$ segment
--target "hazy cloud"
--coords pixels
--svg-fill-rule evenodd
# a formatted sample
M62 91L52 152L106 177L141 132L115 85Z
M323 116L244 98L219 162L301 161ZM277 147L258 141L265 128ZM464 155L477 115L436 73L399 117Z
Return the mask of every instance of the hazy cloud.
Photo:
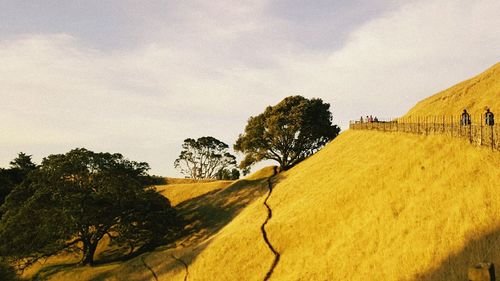
M5 166L20 150L35 155L37 160L51 153L63 153L74 147L84 147L100 151L120 152L132 159L149 162L157 174L174 175L173 164L184 138L211 135L231 144L243 130L248 117L258 114L268 105L277 103L286 96L296 94L322 98L331 104L336 122L345 127L348 120L362 115L395 116L404 113L417 101L483 70L498 61L500 40L495 28L500 25L500 2L491 0L477 1L411 1L404 4L376 1L366 4L361 2L249 1L149 1L140 3L133 1L104 1L49 1L0 2L0 76L0 131L0 166Z

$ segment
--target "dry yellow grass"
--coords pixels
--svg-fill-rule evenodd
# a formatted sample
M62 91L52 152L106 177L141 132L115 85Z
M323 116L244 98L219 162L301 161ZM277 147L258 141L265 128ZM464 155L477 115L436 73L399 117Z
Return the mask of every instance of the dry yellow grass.
M487 149L474 147L465 142L443 136L417 136L406 134L357 131L350 131L344 133L320 152L280 176L269 202L274 214L267 228L270 240L281 253L281 259L271 280L464 280L467 266L486 259L500 265L500 154ZM253 187L251 196L262 196L246 207L227 225L214 235L174 249L161 249L145 256L148 263L159 276L159 280L183 280L185 272L182 265L171 257L172 253L189 263L189 280L262 280L274 257L264 243L259 229L265 218L266 211L262 204L265 191L265 182L257 180L243 183L238 190L229 191L231 186L212 195L224 201L221 205L237 202L239 192L246 189L246 184L259 183ZM78 280L91 280L96 276L105 276L104 280L152 280L152 275L142 264L141 259L137 258L103 271L102 267L69 270L55 275L51 280L66 280L74 277Z
M273 210L273 216L266 228L270 241L281 254L281 258L270 280L466 280L467 267L484 260L500 265L500 153L488 149L471 146L467 142L442 135L428 136L368 131L347 131L319 152L290 170L273 179L275 188L268 202ZM176 190L165 191L190 223L187 228L188 234L171 246L166 246L126 262L90 268L69 268L51 275L49 280L153 280L152 274L143 264L143 258L158 276L159 280L184 280L186 273L183 266L174 256L187 263L189 268L189 280L262 280L273 261L273 256L263 241L260 229L267 213L263 203L267 188L267 177L273 174L271 167L220 189L217 183L192 183L200 188L200 193L178 183ZM467 107L471 113L482 112L484 105L488 105L494 110L499 107L498 84L499 63L483 74L419 103L408 115L429 115L452 114ZM182 194L187 188L190 194Z
M175 184L170 187L190 190L191 196L173 193L171 201L179 201L176 207L190 223L187 227L187 234L177 241L175 245L169 245L122 263L115 263L92 267L80 267L59 265L76 262L68 256L51 261L45 266L38 266L24 277L33 276L37 271L42 270L41 276L47 276L49 280L58 281L73 280L153 280L153 275L144 265L142 258L151 267L161 280L184 280L185 272L183 265L178 260L174 259L172 255L190 264L197 260L214 262L198 264L199 268L190 265L190 280L209 280L203 272L210 268L217 270L232 265L233 276L239 276L238 270L242 265L231 255L223 255L217 250L253 238L257 253L272 260L272 255L266 252L265 244L259 237L260 233L259 226L262 222L260 218L265 216L265 210L261 205L251 203L260 198L267 190L267 177L272 176L273 168L264 168L251 176L228 185L228 182L201 183L197 182L191 184L191 189L185 184ZM265 269L267 265L261 264L261 259L257 258L251 264L257 273ZM243 225L248 223L252 225L248 227L248 232L241 232ZM199 194L193 191L198 188L206 191ZM255 218L255 207L262 213ZM216 251L206 250L215 246ZM237 257L247 258L236 252ZM218 188L217 183L226 187ZM226 226L230 221L232 226ZM261 278L256 274L256 280Z
M234 181L212 181L210 182L204 182L184 183L174 184L160 185L156 187L157 191L169 199L172 205L174 206L184 201L195 197L200 196L206 193L221 189L226 187Z
M282 255L274 276L274 280L466 280L467 267L485 259L500 265L500 154L487 149L472 147L468 143L442 136L418 136L395 133L349 131L343 134L331 144L315 155L284 174L270 201L274 215L269 225L270 237Z
M467 109L474 117L484 113L487 106L490 110L500 117L500 63L497 63L486 71L468 80L462 82L452 87L434 95L421 101L405 115L405 117L428 116L436 116L451 115L460 116L463 109Z

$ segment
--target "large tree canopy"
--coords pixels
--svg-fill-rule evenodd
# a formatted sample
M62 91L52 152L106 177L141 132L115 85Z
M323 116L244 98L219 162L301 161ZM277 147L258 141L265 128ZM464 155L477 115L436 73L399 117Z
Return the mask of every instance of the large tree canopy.
M51 155L44 159L41 165L35 171L31 172L26 180L15 188L1 207L3 215L0 222L0 256L7 256L18 260L18 264L29 264L37 259L55 254L65 249L82 251L82 264L93 264L95 251L100 240L107 234L113 239L141 246L150 245L159 241L173 230L176 224L176 214L168 200L146 185L148 181L147 171L149 167L147 163L131 161L124 158L121 154L97 153L83 149L75 149L65 154Z
M234 171L236 167L236 157L228 152L229 146L223 142L215 138L208 136L195 139L190 138L186 139L182 145L183 149L173 165L180 170L180 172L190 178L199 179L209 179L218 178L223 179L226 175L230 175L239 177L239 171Z
M332 124L332 113L329 111L330 105L317 98L307 99L301 96L291 96L286 98L276 105L267 107L263 113L257 116L250 118L243 134L241 134L234 145L234 150L245 153L245 159L240 163L240 168L246 168L261 160L268 159L277 161L280 165L281 169L288 169L314 153L339 134L340 130L338 126Z

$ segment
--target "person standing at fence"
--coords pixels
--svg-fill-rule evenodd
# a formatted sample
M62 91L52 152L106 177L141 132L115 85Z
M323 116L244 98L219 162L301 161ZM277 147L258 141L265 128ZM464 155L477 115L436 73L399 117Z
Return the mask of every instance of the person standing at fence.
M461 120L460 122L462 126L472 125L471 124L471 117L469 113L468 113L466 109L464 109L462 114L461 116Z
M485 124L489 126L494 126L494 114L489 110L491 109L487 109L487 110L485 114Z

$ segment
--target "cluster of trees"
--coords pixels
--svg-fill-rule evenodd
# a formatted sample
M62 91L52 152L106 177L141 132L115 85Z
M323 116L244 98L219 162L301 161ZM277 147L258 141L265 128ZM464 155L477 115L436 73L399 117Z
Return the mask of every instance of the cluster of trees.
M40 259L65 251L81 252L81 263L93 265L96 247L103 237L107 236L115 243L130 248L130 253L152 248L177 234L180 224L180 220L167 198L157 193L151 185L151 179L147 172L149 168L148 163L131 161L124 158L121 154L97 153L84 149L74 149L65 154L51 155L43 159L41 165L20 165L26 162L13 161L12 168L29 167L30 171L24 175L24 180L13 187L0 208L0 257L14 261L21 269ZM17 159L27 159L23 153Z
M244 174L248 173L251 166L262 160L273 160L279 163L280 170L287 170L316 152L339 134L340 128L332 123L332 115L330 111L330 105L317 98L309 99L299 96L289 96L276 105L267 107L264 112L249 119L244 133L240 134L233 149L244 154L244 158L239 165ZM179 158L173 163L186 177L198 179L203 178L234 179L239 177L239 172L236 165L236 157L228 152L228 145L212 137L203 137L196 140L192 139L185 139Z
M153 186L156 179L148 175L149 164L128 160L120 154L97 153L79 147L64 154L49 155L38 165L34 164L30 155L21 153L11 162L9 168L0 169L0 277L14 279L16 274L8 264L16 264L20 269L29 266L40 259L66 251L81 252L81 264L93 264L95 252L100 241L107 236L112 242L129 249L129 255L150 249L173 238L180 230L182 222L167 198L156 192ZM307 99L301 96L290 96L274 106L267 107L264 112L249 119L244 132L240 134L233 149L244 154L244 158L238 166L235 156L230 153L227 144L213 137L189 138L184 141L180 155L174 164L187 177L197 179L238 179L241 170L245 176L252 165L262 160L274 160L278 162L282 170L287 170L317 151L328 142L337 136L340 130L336 125L332 125L332 116L329 105L320 99Z

